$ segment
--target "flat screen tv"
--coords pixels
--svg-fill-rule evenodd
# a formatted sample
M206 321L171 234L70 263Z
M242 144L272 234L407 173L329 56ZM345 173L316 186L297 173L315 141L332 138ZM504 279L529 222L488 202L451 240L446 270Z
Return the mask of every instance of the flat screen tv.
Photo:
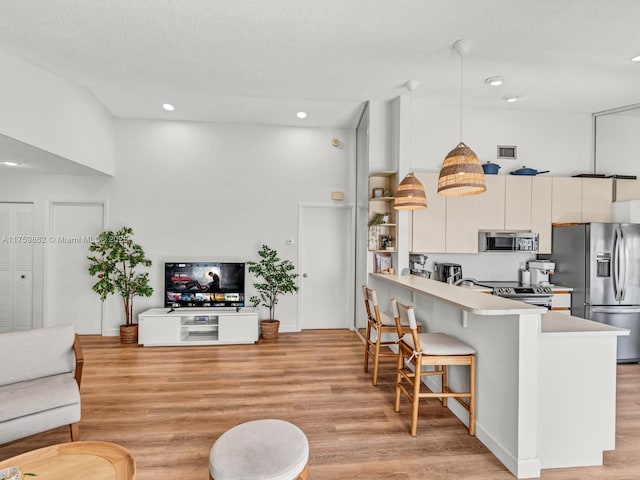
M177 262L173 263L165 263L165 306L173 308L182 307L233 307L237 308L245 306L245 263L239 262Z

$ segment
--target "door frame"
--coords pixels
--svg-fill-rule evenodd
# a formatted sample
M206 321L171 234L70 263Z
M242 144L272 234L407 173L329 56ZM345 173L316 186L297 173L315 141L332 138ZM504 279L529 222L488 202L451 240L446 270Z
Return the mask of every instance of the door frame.
M302 276L301 270L304 263L304 250L302 242L302 236L304 229L304 213L305 209L318 208L342 209L347 211L349 224L349 231L347 232L348 252L347 270L348 296L348 303L347 307L349 312L354 312L355 304L354 305L355 263L355 225L354 206L349 203L343 204L312 202L299 202L298 207L298 270ZM299 290L299 299L297 309L297 320L296 325L297 331L302 331L302 307L304 291L303 284L300 277L298 282ZM352 318L346 325L350 330L354 330L354 322Z
M99 205L103 208L102 231L108 229L108 200L105 199L101 200L90 199L82 201L70 201L66 200L54 201L46 201L45 206L44 231L48 237L52 236L53 221L53 211L56 206L68 206ZM52 305L51 301L53 280L53 270L52 266L53 256L51 252L53 245L48 242L47 243L43 253L44 257L43 262L44 266L43 285L43 327L49 327L52 314L51 309ZM106 323L107 313L107 301L103 301L101 305L100 331L102 336L111 335L114 333L108 331ZM87 286L91 289L91 280L87 272ZM87 253L89 246L87 243Z

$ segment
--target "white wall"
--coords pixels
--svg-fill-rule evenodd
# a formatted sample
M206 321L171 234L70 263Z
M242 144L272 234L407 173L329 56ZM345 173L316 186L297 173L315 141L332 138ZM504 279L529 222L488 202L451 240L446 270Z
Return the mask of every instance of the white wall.
M135 312L163 304L163 261L168 260L258 259L256 253L263 242L277 248L283 257L297 263L298 246L285 246L285 238L298 238L298 202L331 204L330 191L339 190L345 192L345 203L354 204L355 132L350 130L273 127L133 120L116 121L116 162L114 178L26 175L21 173L0 177L0 201L34 201L38 210L36 217L46 222L46 201L108 201L109 227L116 229L123 225L134 227L136 241L142 245L154 263L150 273L155 294L149 299L136 299ZM275 308L283 331L296 329L298 295L286 295ZM122 317L121 304L113 299L107 303L107 322L114 335ZM332 137L340 138L342 145L338 148L331 146ZM248 295L254 293L250 275L247 279ZM87 292L93 280L87 275ZM318 235L322 234L323 225L318 225Z
M620 175L633 175L640 176L640 163L636 154L638 138L640 138L640 116L636 110L631 112L623 112L597 117L596 154L597 172L609 175L615 174Z
M549 176L570 176L577 173L589 173L591 168L592 148L592 126L590 114L582 113L486 108L465 108L463 112L463 130L462 139L478 156L481 162L491 161L501 165L500 175L525 165L538 170L550 170ZM460 140L460 111L458 106L427 105L414 100L412 142L412 165L415 170L438 171L447 153L455 147ZM497 145L517 145L517 160L496 160Z
M84 88L67 80L17 58L0 52L0 89L4 92L0 114L0 133L25 143L107 174L112 174L114 165L113 120L109 113L97 99Z

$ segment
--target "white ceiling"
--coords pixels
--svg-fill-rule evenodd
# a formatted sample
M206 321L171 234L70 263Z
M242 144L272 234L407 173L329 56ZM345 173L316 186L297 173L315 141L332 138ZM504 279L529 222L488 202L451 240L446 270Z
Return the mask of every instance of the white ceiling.
M640 0L627 0L373 0L0 0L0 49L87 87L115 117L155 118L354 128L364 101L389 99L405 91L402 86L410 78L422 82L414 94L415 101L457 105L460 101L460 58L451 48L456 39L465 38L472 47L464 59L464 105L588 112L599 111L640 102L640 64L629 60L640 53ZM505 76L505 84L497 89L486 86L483 79L496 75ZM507 105L501 98L506 95L522 96L521 102ZM160 107L165 101L176 105L174 113L164 112ZM299 109L310 114L304 121L294 117Z

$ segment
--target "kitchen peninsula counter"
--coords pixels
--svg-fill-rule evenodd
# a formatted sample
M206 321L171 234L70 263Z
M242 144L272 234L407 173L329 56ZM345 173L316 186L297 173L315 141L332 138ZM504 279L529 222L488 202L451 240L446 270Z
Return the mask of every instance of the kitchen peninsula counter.
M412 275L370 274L369 285L377 291L381 308L386 310L391 298L414 306L416 316L426 332L443 332L458 338L473 347L477 353L476 430L478 439L518 478L535 478L540 476L541 469L592 465L601 465L603 451L615 449L615 400L617 335L628 333L624 330L571 316L554 313L544 308L492 295L466 287L455 286ZM466 389L468 373L465 367L451 367L449 382L452 389ZM468 413L455 402L449 402L449 408L463 423L468 424ZM432 391L441 391L435 377L427 377L427 384ZM408 409L408 403L401 403L401 409Z
M498 296L487 294L491 289L460 286L455 286L442 282L413 275L401 275L376 273L371 275L402 287L416 293L431 296L458 307L464 311L478 315L511 315L544 313L548 310L543 307L531 305Z

